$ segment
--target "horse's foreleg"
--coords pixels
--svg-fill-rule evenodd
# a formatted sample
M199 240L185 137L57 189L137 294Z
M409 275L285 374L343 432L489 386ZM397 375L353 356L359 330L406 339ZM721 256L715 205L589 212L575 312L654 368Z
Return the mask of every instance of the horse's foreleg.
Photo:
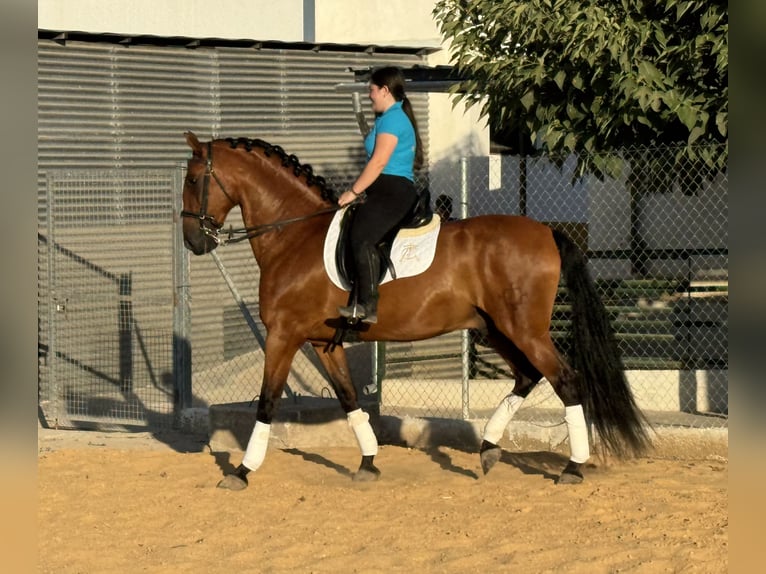
M354 476L354 481L373 481L379 478L380 472L373 462L374 458L378 451L378 443L372 427L369 422L369 414L363 411L358 405L356 390L351 379L345 350L340 345L330 348L321 343L312 344L317 354L328 374L332 385L343 409L347 416L349 425L354 433L362 455L360 467Z
M218 483L218 487L234 490L242 490L248 486L247 474L258 469L264 461L268 447L271 423L284 388L292 361L300 345L297 341L291 342L275 334L270 333L267 339L263 379L256 414L256 421L241 463L232 474L228 474Z

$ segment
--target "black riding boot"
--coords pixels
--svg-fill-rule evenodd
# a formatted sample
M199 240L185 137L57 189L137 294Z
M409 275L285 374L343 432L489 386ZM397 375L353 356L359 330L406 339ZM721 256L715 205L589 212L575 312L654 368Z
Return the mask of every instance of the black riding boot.
M365 250L360 263L357 267L356 288L356 304L338 308L340 315L349 318L361 319L365 323L373 324L377 323L378 279L380 272L380 257L376 248L372 247Z

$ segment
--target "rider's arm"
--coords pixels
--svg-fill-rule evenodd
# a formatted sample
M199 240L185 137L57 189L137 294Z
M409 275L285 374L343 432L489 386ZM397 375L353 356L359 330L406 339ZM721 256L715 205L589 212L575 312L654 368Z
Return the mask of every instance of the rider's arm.
M366 190L380 175L390 159L398 141L397 136L389 133L379 133L376 137L373 153L360 175L351 187L351 189L343 193L338 200L339 205L343 206L355 200L357 196Z

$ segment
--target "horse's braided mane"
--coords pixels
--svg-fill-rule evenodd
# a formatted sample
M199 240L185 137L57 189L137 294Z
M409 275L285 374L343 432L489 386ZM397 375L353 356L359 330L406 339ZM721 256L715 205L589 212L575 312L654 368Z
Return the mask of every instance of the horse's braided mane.
M291 167L296 177L305 176L307 185L319 187L323 200L335 202L335 193L327 185L325 178L314 174L311 164L301 164L297 156L293 154L287 154L281 146L277 145L273 145L260 139L240 138L225 138L231 147L235 149L241 146L248 152L252 151L254 146L261 148L266 156L269 157L273 154L277 155L280 159L283 167Z

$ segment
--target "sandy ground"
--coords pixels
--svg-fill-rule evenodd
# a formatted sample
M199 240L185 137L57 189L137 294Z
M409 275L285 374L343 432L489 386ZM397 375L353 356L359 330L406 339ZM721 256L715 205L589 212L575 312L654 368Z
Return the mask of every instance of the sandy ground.
M644 572L723 573L728 571L728 460L718 455L705 458L648 458L625 462L593 460L581 485L556 485L555 479L567 460L562 455L548 452L507 453L486 477L481 475L478 454L442 447L427 451L384 445L375 460L383 474L378 483L356 484L350 479L359 462L358 449L336 447L271 451L245 491L233 492L215 488L223 473L239 462L241 454L212 453L201 437L40 430L38 437L38 573L310 572L556 572L589 573Z

